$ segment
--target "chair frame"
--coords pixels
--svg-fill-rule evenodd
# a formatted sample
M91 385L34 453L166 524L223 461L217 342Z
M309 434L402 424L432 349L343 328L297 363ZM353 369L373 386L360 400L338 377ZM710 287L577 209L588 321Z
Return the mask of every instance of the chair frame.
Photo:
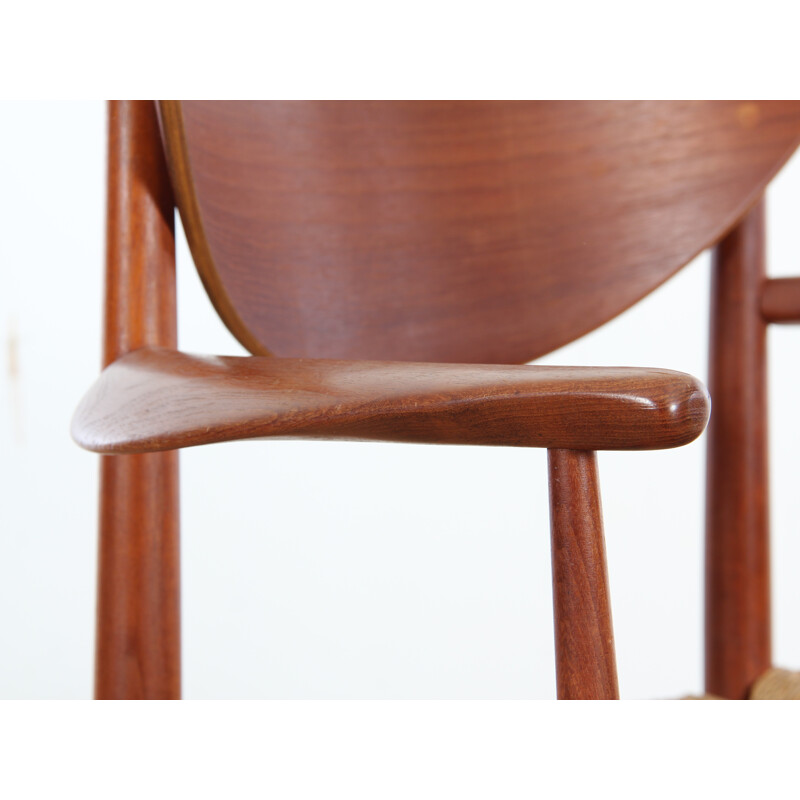
M139 698L176 699L181 694L179 523L179 467L177 451L122 456L101 456L98 596L95 664L95 695L97 699ZM152 102L112 102L109 107L107 226L103 366L111 364L126 353L149 345L177 347L174 220L174 203Z
M764 205L762 200L715 246L711 316L710 387L715 402L708 442L706 593L706 691L727 698L744 698L755 679L770 667L769 539L766 422L766 329L769 322L800 322L800 279L769 280L765 277ZM100 546L95 691L96 698L178 699L181 693L178 460L176 449L162 452L101 456ZM113 101L109 107L108 202L103 366L141 348L176 348L174 200L154 103L143 101ZM619 696L595 453L591 451L556 447L548 450L558 698L563 699L615 699Z

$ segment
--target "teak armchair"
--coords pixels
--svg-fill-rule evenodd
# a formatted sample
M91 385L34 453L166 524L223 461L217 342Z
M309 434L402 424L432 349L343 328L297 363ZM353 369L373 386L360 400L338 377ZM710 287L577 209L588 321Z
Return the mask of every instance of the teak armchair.
M707 551L707 692L738 699L771 666L766 453L765 325L800 318L800 279L765 279L763 190L800 141L800 102L112 102L110 103L104 372L76 411L72 436L84 447L102 454L96 684L97 698L176 698L180 696L178 448L265 436L538 447L548 448L558 697L617 698L618 690L594 450L670 448L693 441L705 428L711 404L702 383L686 374L658 369L521 366L604 323L649 293L704 249L715 245L710 385L715 407L709 433ZM202 281L223 321L253 357L196 357L176 351L174 208L177 204Z

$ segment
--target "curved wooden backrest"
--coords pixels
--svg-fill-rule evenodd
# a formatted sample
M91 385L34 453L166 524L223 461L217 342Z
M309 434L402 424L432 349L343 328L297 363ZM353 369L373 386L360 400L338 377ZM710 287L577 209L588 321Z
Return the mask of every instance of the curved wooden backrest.
M228 327L251 352L293 356L521 364L598 327L647 294L719 238L748 210L800 140L800 102L393 102L162 102L160 112L170 172L193 255L211 298Z

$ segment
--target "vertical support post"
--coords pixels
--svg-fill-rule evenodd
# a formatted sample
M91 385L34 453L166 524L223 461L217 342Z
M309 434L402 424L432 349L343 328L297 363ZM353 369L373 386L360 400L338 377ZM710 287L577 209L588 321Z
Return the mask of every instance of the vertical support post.
M730 699L745 699L753 682L771 665L771 644L766 379L766 324L760 312L760 292L765 279L764 204L762 199L715 248L711 297L711 320L709 384L713 407L708 433L706 531L706 691Z
M618 699L619 695L604 538L595 453L587 451L548 450L551 521L557 688L558 699Z
M95 676L96 699L179 699L180 693L179 527L178 504L178 452L101 457L99 562ZM144 345L173 347L177 346L174 223L174 203L161 143L154 103L147 101L113 101L109 103L106 269L103 366Z

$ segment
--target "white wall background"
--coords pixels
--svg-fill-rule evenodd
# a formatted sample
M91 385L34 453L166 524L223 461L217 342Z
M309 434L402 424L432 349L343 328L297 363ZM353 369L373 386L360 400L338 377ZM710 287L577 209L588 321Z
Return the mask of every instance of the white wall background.
M554 693L546 460L544 451L346 443L246 442L183 451L182 458L184 685L186 698L550 698ZM104 233L105 108L103 103L0 103L0 262L2 266L0 398L0 698L89 698L91 693L96 553L97 458L76 448L68 434L71 412L99 369ZM677 696L702 689L702 558L704 437L684 449L649 453L602 453L600 465L622 696L629 698ZM543 363L659 366L706 376L708 260L704 255L653 295L599 331L547 357ZM800 328L783 327L770 331L775 661L800 668L799 494L795 454L800 446L798 353ZM210 308L181 235L178 254L180 346L187 351L226 354L243 353ZM776 275L800 274L800 158L794 158L770 189L770 273Z

